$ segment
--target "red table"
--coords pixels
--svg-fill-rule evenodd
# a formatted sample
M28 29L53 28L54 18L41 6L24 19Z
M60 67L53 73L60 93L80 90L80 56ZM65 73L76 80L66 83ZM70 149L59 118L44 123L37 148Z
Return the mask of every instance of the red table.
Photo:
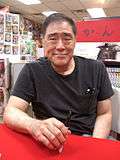
M88 137L84 137L72 135L69 136L65 145L64 144L64 149L62 153L61 154L57 152L53 151L50 151L45 147L32 138L31 136L15 132L8 128L4 125L0 125L0 153L1 155L0 160L119 160L120 158L120 142L118 141L99 139Z

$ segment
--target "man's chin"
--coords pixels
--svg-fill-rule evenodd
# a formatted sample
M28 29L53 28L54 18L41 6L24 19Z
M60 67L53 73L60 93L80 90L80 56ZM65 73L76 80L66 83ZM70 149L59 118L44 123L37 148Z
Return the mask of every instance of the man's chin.
M54 66L58 66L59 67L67 65L67 61L65 60L55 60L57 61L53 61L52 63Z

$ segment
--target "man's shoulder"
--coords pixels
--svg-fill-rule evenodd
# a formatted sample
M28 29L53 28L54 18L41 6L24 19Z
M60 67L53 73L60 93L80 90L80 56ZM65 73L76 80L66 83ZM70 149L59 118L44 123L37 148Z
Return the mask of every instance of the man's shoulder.
M87 65L88 66L103 66L104 65L102 61L97 60L83 57L79 56L75 56L75 59L77 59L78 63L82 63Z
M35 61L31 62L31 64L34 64L32 65L37 64L41 64L42 65L48 63L48 59L46 57L42 57L40 58Z
M30 67L34 67L37 66L42 67L43 65L43 67L48 65L48 63L49 63L47 58L45 57L40 57L42 58L38 59L35 61L28 63L26 64Z
M47 58L43 58L45 57L41 58L35 61L28 63L24 66L23 70L27 72L30 71L32 73L44 72L48 72L50 67L49 66L49 60L48 62Z
M42 57L36 60L38 61L35 62L42 63L40 64L48 63L48 58L46 57Z

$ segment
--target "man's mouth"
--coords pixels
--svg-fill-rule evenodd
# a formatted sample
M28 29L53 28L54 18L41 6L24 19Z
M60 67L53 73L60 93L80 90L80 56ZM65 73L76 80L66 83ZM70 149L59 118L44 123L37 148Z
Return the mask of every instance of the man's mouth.
M65 53L54 53L54 55L61 56L68 55Z

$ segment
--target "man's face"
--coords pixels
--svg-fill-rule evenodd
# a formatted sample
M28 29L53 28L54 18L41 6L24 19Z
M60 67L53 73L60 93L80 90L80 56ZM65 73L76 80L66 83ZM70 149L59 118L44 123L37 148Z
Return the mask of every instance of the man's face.
M69 65L72 58L75 45L75 36L72 30L72 27L66 22L54 22L50 24L49 25L47 28L46 33L43 40L43 45L45 52L45 56L48 57L48 58L54 66L59 67L65 66Z

